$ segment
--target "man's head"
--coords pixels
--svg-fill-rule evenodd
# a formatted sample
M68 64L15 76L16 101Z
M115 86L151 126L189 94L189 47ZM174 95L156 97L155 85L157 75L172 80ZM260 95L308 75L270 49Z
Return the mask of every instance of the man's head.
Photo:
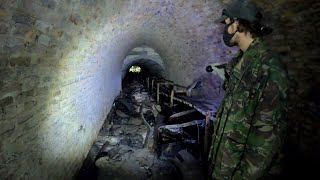
M216 22L220 22L226 24L223 36L223 39L226 45L230 46L239 45L243 41L252 41L255 37L259 37L271 33L272 30L262 25L261 21L262 19L262 15L257 7L251 2L246 0L242 1L238 0L231 4L225 9L223 10L222 15Z

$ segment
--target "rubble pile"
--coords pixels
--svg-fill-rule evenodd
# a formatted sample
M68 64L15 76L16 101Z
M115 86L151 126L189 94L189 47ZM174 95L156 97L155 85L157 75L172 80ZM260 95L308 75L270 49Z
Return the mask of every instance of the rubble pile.
M155 103L155 99L150 96L142 83L136 80L127 82L120 95L115 100L112 108L100 132L96 141L90 151L85 161L78 179L195 179L193 178L202 179L201 169L199 165L199 161L186 151L181 143L177 142L171 142L160 146L156 140L154 130L165 123L157 123L157 117L161 116L161 106ZM185 175L187 167L185 166L190 166L190 161L194 168L188 170L188 176ZM181 163L189 159L188 163Z
M84 163L78 179L190 179L194 178L201 179L201 172L198 167L186 167L191 165L183 162L187 159L191 160L193 166L197 166L199 162L189 153L183 149L179 143L169 143L162 146L160 155L156 153L156 142L154 142L154 130L159 112L161 112L161 106L156 104L154 99L150 96L141 82L137 81L127 82L126 88L124 88L119 96L115 100L112 108L100 132L96 141L92 147ZM188 168L188 178L183 174L187 172Z

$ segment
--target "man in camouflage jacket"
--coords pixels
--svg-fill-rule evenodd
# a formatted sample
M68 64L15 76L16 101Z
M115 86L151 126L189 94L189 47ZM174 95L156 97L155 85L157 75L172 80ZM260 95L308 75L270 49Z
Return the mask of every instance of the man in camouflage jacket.
M222 12L225 18L221 20L226 23L224 38L225 43L229 46L238 45L240 49L236 57L232 59L226 68L226 78L225 83L226 93L223 101L216 115L216 120L214 126L214 133L212 137L212 143L209 156L209 161L211 165L210 177L214 179L259 179L273 173L276 169L273 163L279 154L283 140L286 126L285 116L286 116L286 100L288 84L286 72L279 61L268 48L259 36L269 33L261 30L267 27L262 26L256 18L256 10L249 6L238 5L236 8L245 9L237 13L231 10ZM240 14L246 11L251 11L254 16L253 20L247 15ZM253 28L258 26L258 30ZM252 23L257 23L253 26L252 27Z

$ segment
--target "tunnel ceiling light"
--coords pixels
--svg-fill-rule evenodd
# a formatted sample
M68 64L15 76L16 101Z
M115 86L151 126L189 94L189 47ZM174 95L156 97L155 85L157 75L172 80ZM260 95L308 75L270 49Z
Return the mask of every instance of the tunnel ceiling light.
M132 66L129 70L129 72L138 73L142 72L141 71L141 67L137 66Z

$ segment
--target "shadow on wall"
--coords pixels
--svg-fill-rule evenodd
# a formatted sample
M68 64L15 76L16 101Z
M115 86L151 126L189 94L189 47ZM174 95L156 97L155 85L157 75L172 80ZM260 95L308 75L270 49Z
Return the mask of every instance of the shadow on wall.
M289 76L291 83L289 98L289 112L288 114L289 120L287 152L293 162L287 162L292 167L289 170L293 177L301 176L305 178L305 174L313 174L317 172L312 170L319 166L320 158L319 154L320 146L320 99L318 94L320 85L320 79L319 81L320 71L319 61L320 53L319 38L320 26L315 24L320 20L319 12L320 6L320 2L316 0L312 0L302 3L297 0L290 1L286 0L280 0L272 3L266 0L257 0L257 2L266 12L271 18L265 19L275 30L272 35L268 40L276 52L278 52L287 66Z

